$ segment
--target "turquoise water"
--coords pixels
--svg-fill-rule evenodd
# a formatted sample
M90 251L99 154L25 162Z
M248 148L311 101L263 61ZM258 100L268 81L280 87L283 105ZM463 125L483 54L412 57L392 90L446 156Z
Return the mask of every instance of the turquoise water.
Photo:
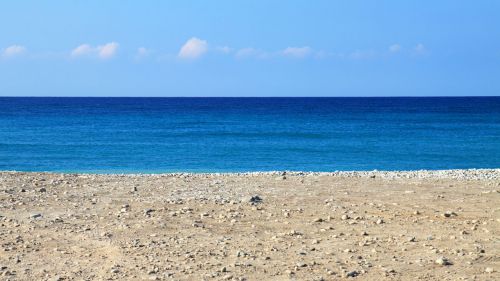
M500 168L500 97L432 98L4 98L0 98L0 170L119 173L146 172L150 173L186 171L199 172L221 172L287 170L315 171L358 170L448 169L457 168Z

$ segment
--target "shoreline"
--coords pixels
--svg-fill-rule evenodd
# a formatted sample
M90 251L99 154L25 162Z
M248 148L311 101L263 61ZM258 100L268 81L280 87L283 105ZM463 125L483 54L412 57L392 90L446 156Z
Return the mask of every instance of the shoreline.
M471 179L475 180L492 179L500 179L500 168L480 168L474 169L456 169L428 170L424 169L420 170L393 170L341 171L323 172L301 171L263 171L241 172L177 172L155 173L108 173L68 172L34 171L20 171L0 170L0 174L29 174L62 175L110 176L145 177L150 176L155 177L198 176L220 176L224 177L239 176L281 176L285 175L292 176L325 176L347 178L370 178L377 177L387 179L412 179L416 178L421 179Z

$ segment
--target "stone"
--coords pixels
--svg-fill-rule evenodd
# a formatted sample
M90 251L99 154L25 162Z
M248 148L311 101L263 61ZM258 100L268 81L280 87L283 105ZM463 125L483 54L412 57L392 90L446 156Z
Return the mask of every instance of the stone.
M251 196L248 200L249 203L253 204L257 204L262 202L264 200L258 195L253 195L255 196Z
M357 271L351 271L347 273L346 276L347 277L355 277L359 275L359 272Z
M442 216L448 218L453 216L457 216L457 214L451 211L446 211L446 212L442 214Z
M30 219L35 219L44 217L41 215L43 214L38 213L34 213L30 215Z
M452 265L452 263L445 257L441 257L437 259L436 259L435 263L440 265L445 266Z
M378 219L376 222L376 224L383 224L384 222L384 220L382 219Z
M297 265L297 267L307 267L307 264L303 262L299 262L295 265Z

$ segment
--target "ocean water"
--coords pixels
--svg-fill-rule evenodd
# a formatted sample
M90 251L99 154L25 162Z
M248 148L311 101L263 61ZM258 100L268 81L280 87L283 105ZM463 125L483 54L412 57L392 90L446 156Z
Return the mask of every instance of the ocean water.
M267 171L274 170L326 171L345 170L397 170L475 168L500 168L500 97L378 98L20 98L0 97L0 170L109 173L211 172Z

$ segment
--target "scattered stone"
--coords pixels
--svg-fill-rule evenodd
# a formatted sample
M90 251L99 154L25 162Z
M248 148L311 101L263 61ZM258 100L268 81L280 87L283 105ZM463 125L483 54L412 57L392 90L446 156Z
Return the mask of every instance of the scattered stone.
M356 277L360 274L359 273L358 271L351 271L347 273L346 276L347 277Z
M437 259L436 259L435 263L439 265L445 266L452 265L452 263L445 257L441 257Z
M44 217L41 215L43 214L38 213L34 213L30 215L30 219L36 219Z
M307 267L307 264L303 262L299 262L295 265L297 265L297 267Z
M454 212L450 211L446 211L446 212L442 214L442 216L448 218L453 216L457 216L458 215Z
M264 200L258 195L253 195L255 196L251 196L248 201L249 203L253 204L257 204L262 202Z
M493 268L489 267L488 266L485 270L486 273L491 273L495 272Z

